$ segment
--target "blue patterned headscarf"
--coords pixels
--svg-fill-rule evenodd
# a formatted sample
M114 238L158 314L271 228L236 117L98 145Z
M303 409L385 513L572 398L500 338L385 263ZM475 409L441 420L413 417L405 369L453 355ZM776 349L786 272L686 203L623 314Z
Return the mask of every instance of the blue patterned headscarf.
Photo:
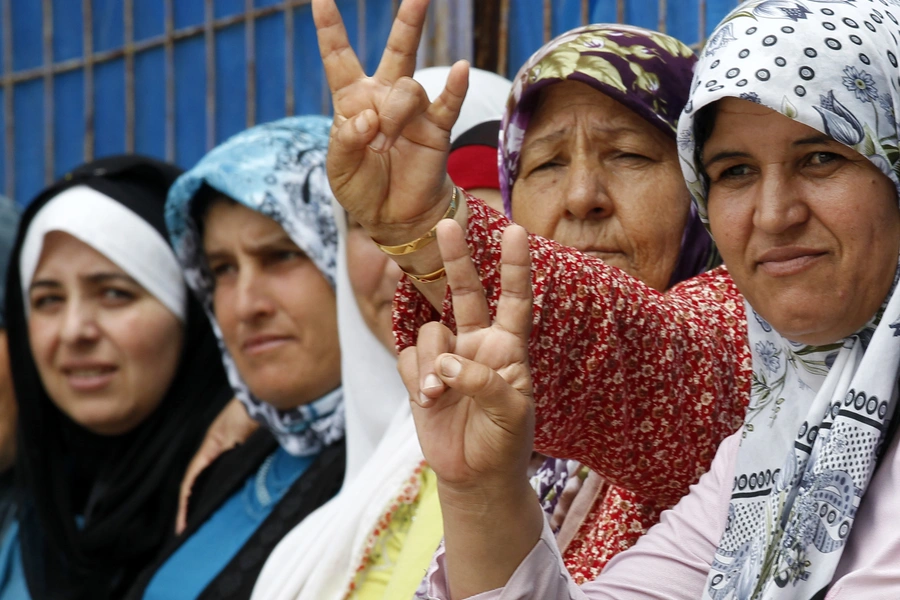
M317 116L287 118L254 127L234 136L210 152L193 168L177 180L170 190L166 207L166 220L171 240L188 284L205 308L216 332L231 385L251 416L268 427L287 451L295 455L311 455L344 436L343 394L340 388L315 402L287 411L279 410L254 396L242 378L225 346L212 309L214 281L202 251L202 241L191 211L192 202L204 185L277 222L334 287L337 255L337 231L332 208L332 194L325 170L325 164L331 119Z
M5 287L8 262L15 241L19 219L19 211L13 201L0 195L0 329L5 328L5 308L2 303L5 296Z

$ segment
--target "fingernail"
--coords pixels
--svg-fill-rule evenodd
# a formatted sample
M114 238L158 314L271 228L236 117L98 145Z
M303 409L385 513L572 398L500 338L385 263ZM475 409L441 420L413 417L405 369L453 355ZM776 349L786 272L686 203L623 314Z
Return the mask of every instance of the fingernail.
M446 356L441 359L441 369L443 374L448 377L454 377L458 376L461 370L461 363L457 360L449 356Z
M428 374L424 380L423 385L423 390L428 390L442 387L442 383L440 379L434 374Z
M381 152L384 150L387 143L387 138L383 133L379 132L370 144L370 148L377 152Z
M355 121L355 127L359 133L363 134L369 131L370 127L368 120L365 116L361 114Z
M432 400L425 395L426 394L420 392L419 397L419 404L424 407L425 407L429 406L432 401Z

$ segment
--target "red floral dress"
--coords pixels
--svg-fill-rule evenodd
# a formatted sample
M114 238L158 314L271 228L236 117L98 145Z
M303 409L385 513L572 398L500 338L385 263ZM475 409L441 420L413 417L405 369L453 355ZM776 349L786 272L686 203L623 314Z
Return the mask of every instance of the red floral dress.
M674 505L709 467L719 443L740 427L749 395L751 368L743 300L724 266L676 285L666 293L657 292L617 268L538 236L530 236L534 301L534 320L529 349L536 405L535 450L549 456L577 460L606 478L612 484L609 492L599 499L563 558L577 581L592 580L614 555L634 544L659 518L661 511ZM478 200L469 196L467 242L485 288L491 311L494 315L500 291L500 235L510 221ZM415 344L419 327L436 318L455 331L449 293L439 315L406 277L394 299L394 328L400 350Z

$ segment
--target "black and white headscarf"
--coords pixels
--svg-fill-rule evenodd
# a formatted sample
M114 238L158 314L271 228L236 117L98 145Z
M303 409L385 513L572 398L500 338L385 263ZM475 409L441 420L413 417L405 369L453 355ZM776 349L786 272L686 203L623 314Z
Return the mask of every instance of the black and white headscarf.
M791 342L776 331L748 306L749 339L753 354L752 392L737 463L728 520L704 592L703 599L816 599L831 582L854 523L855 514L871 480L897 400L897 384L900 361L900 294L895 287L881 308L862 330L829 346L813 347ZM702 173L694 135L694 115L703 107L728 96L755 102L809 126L864 155L896 184L900 172L897 123L900 44L900 3L895 0L757 0L741 4L715 29L696 68L691 97L679 125L679 150L686 179L700 213L705 219L708 183Z

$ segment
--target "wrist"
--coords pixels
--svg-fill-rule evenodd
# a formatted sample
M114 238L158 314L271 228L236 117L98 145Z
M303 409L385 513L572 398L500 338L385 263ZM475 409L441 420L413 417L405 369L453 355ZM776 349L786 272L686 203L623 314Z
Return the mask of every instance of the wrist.
M449 177L446 177L435 196L431 208L411 220L403 222L396 221L392 222L383 220L379 223L366 225L366 229L372 239L380 245L391 246L396 246L412 242L428 234L446 214L453 194L454 186ZM465 201L462 196L460 202Z

